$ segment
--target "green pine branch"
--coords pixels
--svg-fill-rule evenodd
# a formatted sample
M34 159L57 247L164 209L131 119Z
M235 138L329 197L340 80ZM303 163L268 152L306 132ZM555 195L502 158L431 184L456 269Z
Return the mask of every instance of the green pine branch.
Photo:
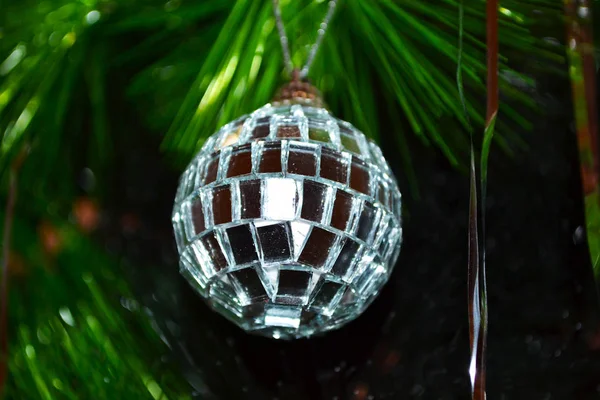
M9 160L23 141L31 141L39 150L40 166L60 164L62 144L81 142L80 135L70 133L64 126L78 113L91 111L94 152L89 153L98 165L109 164L111 143L105 94L106 75L119 68L139 68L137 76L123 91L136 103L148 127L164 134L163 149L179 164L185 163L208 136L221 125L268 102L276 89L283 82L281 52L274 27L271 0L233 1L213 0L191 3L174 0L165 4L157 1L112 3L100 1L53 1L41 3L30 1L10 2L4 20L1 52L3 63L0 72L0 130L3 134L0 149L3 160ZM356 125L370 136L415 134L426 144L431 143L440 148L453 164L458 164L466 153L464 122L453 81L457 50L457 0L413 2L348 0L341 2L310 75L323 92L333 111ZM501 7L501 45L503 50L561 62L561 52L530 34L536 13L559 16L563 6L555 0L507 1ZM485 77L484 12L481 2L470 2L465 9L465 27L464 62L469 116L478 124L483 124L477 99L483 94ZM283 1L282 5L295 63L301 65L316 34L316 25L326 10L325 2ZM394 113L399 113L407 123L396 132L380 133L382 105L380 99L391 96ZM533 106L533 100L504 81L503 92L514 101L514 107ZM500 122L498 139L505 145L521 140ZM529 124L515 109L508 106L505 113L513 122L525 127ZM121 39L134 36L141 38L135 46L120 46ZM90 104L84 109L74 101L79 90ZM503 56L501 68L508 71L511 62ZM526 82L528 77L512 74Z
M43 237L26 221L20 218L15 221L13 255L25 270L19 273L13 268L9 301L9 357L7 361L9 376L4 392L5 398L24 399L113 399L117 393L119 398L138 399L190 399L190 388L173 365L157 361L168 351L151 325L143 307L136 302L127 282L117 267L119 261L108 256L70 223L56 218L51 223L60 247L57 254L48 254L38 243Z
M0 354L0 362L8 367L9 376L0 387L0 398L13 399L111 399L115 398L167 400L191 400L190 388L175 365L166 361L167 349L147 313L147 309L136 300L121 266L124 262L118 257L107 254L104 248L93 242L86 232L84 220L67 216L73 211L63 203L34 196L22 185L17 194L16 216L12 224L11 244L9 249L3 247L0 251L8 254L9 294L2 293L1 302L7 301L9 313L7 327L3 326L0 336L8 338L8 355ZM29 159L20 154L21 166L27 165ZM0 210L0 220L4 221L7 216L4 210ZM13 166L11 173L19 175L20 168Z

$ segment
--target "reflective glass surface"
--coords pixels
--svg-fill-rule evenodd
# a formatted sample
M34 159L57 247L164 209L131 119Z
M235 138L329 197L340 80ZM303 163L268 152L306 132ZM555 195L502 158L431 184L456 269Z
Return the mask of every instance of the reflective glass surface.
M357 317L377 295L387 280L398 255L402 237L401 218L401 196L396 182L379 148L349 123L336 119L324 109L295 104L286 106L266 106L225 126L207 140L204 146L182 175L173 213L173 222L180 254L181 271L193 287L219 312L245 330L276 338L304 337L336 328Z

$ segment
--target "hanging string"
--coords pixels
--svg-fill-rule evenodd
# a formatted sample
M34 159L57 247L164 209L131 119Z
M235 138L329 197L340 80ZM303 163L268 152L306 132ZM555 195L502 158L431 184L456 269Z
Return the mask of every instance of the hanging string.
M315 42L312 46L305 64L300 70L298 78L303 79L307 77L311 66L320 47L329 24L334 14L335 9L337 5L337 0L331 0L328 6L328 10L323 21L319 26L317 33L317 38ZM288 38L286 34L279 4L279 0L273 0L273 5L275 18L283 53L284 65L289 75L293 77L294 67L291 57Z
M281 14L281 10L279 6L279 0L273 0L273 4L274 12L276 23L278 30L283 54L284 62L287 72L291 75L293 71L293 64L291 58L289 47L288 39L285 30Z

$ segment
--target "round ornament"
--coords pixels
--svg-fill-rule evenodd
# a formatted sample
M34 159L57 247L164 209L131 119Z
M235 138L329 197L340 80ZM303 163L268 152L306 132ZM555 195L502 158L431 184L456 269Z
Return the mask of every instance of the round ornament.
M323 107L317 92L305 82L295 80L282 90L274 102L224 126L209 138L182 175L174 207L173 222L180 258L181 272L212 308L247 331L275 338L291 338L306 337L340 327L360 315L378 294L390 275L399 253L402 235L401 218L401 194L391 171L379 147L349 123L335 118Z

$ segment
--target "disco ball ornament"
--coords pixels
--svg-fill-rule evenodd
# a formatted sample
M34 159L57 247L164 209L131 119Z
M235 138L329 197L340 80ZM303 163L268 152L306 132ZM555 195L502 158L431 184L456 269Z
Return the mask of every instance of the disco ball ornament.
M290 339L309 336L337 328L359 316L378 294L389 277L399 253L402 235L401 220L401 194L391 171L378 146L349 123L335 118L324 108L316 90L306 83L297 81L284 88L274 102L224 126L208 139L181 177L173 214L173 222L180 258L181 272L189 282L207 301L210 306L246 331L270 337Z

